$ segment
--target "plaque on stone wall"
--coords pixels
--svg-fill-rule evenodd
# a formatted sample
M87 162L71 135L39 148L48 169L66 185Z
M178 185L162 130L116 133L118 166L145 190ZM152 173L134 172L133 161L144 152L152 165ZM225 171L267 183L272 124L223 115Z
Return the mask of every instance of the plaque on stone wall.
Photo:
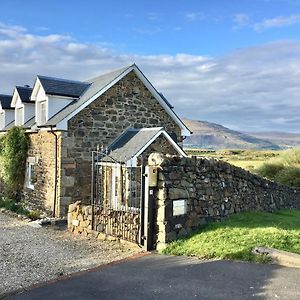
M173 200L173 216L177 216L186 214L187 210L187 200L185 199L182 199L178 200Z

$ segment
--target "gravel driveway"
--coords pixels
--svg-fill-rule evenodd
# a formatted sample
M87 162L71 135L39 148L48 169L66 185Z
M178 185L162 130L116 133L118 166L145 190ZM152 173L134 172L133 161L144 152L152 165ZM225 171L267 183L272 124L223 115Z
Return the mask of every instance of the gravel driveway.
M87 269L103 264L124 258L132 255L139 250L131 248L127 245L123 245L116 242L89 240L79 236L72 235L65 230L51 227L35 228L31 227L26 223L0 213L0 298L7 293L19 289L25 288L33 284L56 278L60 276Z

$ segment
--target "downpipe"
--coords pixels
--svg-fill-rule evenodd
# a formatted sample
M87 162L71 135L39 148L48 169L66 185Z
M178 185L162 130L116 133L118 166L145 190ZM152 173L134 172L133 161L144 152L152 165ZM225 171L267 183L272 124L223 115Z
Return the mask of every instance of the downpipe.
M53 126L51 126L51 130L50 132L54 135L55 139L55 163L54 180L54 189L53 206L53 211L52 216L55 217L56 215L56 209L57 203L56 199L57 195L57 175L58 157L57 158L58 150L58 138L57 134L53 131Z

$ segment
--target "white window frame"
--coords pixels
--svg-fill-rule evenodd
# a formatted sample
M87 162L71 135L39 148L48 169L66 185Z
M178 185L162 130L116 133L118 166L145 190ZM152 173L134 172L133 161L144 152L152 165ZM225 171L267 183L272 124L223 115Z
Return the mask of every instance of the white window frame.
M24 107L20 106L21 107L16 107L16 116L15 114L16 125L19 126L24 124L23 115L24 117Z
M30 189L34 190L34 178L31 176L33 175L32 171L35 167L36 166L36 162L34 157L29 157L27 161L26 170L27 179L26 180L26 187Z
M48 117L47 119L47 100L45 100L40 102L39 103L39 121L40 125L44 125L47 121Z
M110 167L111 169L110 183L111 189L111 194L109 199L110 203L110 208L116 211L125 211L138 212L140 211L140 207L129 206L125 205L119 201L120 196L118 193L118 188L120 183L121 177L121 172L122 164L118 163L102 162L96 164L102 167ZM124 192L128 193L128 187L126 187ZM108 180L108 178L105 179Z

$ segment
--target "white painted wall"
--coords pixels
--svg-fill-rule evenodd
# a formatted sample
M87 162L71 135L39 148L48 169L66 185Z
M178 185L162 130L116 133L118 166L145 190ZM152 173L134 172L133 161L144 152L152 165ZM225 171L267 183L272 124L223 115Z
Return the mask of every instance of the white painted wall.
M24 124L24 106L19 96L17 96L17 98L15 106L15 124L16 126L20 126ZM22 114L19 114L19 109L22 109Z
M45 100L46 102L46 121L47 121L74 100L73 98L62 97L58 96L47 95L39 82L36 83L40 86L38 86L34 88L35 93L34 94L32 98L33 99L34 99L36 103L35 108L35 120L38 126L43 125L42 123L41 116L41 105ZM25 116L25 121L28 113L28 120L30 119L29 115L30 113L29 108L29 106L27 111L26 109Z
M5 126L5 111L1 110L0 111L0 130L3 130Z
M15 114L14 110L5 110L5 126L6 126L13 121L14 121L15 115Z
M42 86L40 85L37 90L37 92L35 98L36 103L35 108L35 120L38 126L39 125L43 125L41 121L41 103L45 101L48 102L48 98L46 95L44 90ZM46 119L48 119L47 117L46 115ZM39 84L38 82L37 84Z
M25 123L33 117L35 116L35 103L24 103L24 123Z
M18 94L15 105L15 125L17 126L21 126L23 125L29 120L33 117L35 116L35 103L32 103L22 102ZM22 111L22 115L20 115L19 116L18 111L21 107Z
M72 98L68 98L52 96L48 96L48 119L49 119L69 104L75 99Z

